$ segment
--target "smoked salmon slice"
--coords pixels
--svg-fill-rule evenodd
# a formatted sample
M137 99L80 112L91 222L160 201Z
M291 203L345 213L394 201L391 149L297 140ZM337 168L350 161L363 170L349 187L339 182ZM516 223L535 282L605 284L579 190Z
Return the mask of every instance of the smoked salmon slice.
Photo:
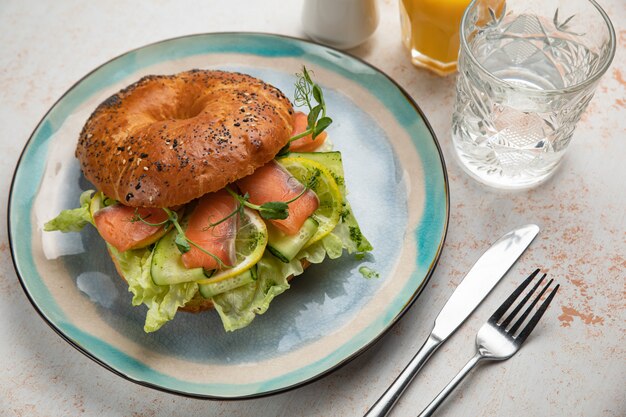
M310 152L315 150L321 146L327 138L327 132L323 132L313 139L311 134L291 142L289 149L294 152ZM306 131L308 123L306 114L302 112L295 112L293 117L294 127L291 135L292 137Z
M219 258L227 266L232 266L236 263L235 241L237 230L237 215L232 216L226 220L214 226L209 226L225 218L237 208L237 202L225 189L217 192L207 194L200 198L196 207L190 216L185 234L187 238ZM201 267L207 270L221 269L216 259L191 245L191 249L182 255L182 261L186 268L197 268Z
M275 201L286 202L296 197L303 191L304 187L298 180L276 162L272 161L258 169L252 174L237 181L238 186L243 194L248 194L250 202L257 205ZM275 219L267 220L289 236L298 232L306 220L319 207L319 201L316 194L312 190L308 190L295 201L288 204L288 216L285 220Z
M121 252L132 249L144 247L158 240L166 231L164 225L158 226L152 226L143 222L138 219L139 216L146 221L154 224L163 222L168 219L167 213L160 208L137 208L125 206L121 204L115 204L96 211L93 216L94 222L98 231L104 240Z

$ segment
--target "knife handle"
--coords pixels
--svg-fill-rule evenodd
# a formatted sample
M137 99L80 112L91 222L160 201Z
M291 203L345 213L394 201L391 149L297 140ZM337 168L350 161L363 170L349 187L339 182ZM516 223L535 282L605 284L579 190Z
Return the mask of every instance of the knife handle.
M392 384L363 417L386 417L395 404L419 371L434 352L444 342L430 333L428 338L413 358Z

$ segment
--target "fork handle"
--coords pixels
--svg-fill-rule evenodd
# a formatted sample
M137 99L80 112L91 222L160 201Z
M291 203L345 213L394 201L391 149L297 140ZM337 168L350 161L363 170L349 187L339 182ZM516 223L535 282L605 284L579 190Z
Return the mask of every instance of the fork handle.
M462 369L435 398L419 415L418 417L428 417L433 415L436 410L444 401L448 396L458 385L463 379L483 358L478 352Z
M386 417L395 404L419 371L425 363L435 351L444 341L431 334L420 349L409 363L392 384L363 417Z

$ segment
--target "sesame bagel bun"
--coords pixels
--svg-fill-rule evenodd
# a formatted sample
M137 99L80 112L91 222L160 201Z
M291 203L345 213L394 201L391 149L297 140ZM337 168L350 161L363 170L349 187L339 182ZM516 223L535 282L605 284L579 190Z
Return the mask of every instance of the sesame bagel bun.
M217 191L234 181L248 175L271 160L288 141L292 131L293 106L280 90L256 78L244 74L207 70L193 70L173 75L157 75L147 76L110 97L98 106L85 125L80 135L76 153L85 177L107 196L132 207L168 207L184 204L207 193Z

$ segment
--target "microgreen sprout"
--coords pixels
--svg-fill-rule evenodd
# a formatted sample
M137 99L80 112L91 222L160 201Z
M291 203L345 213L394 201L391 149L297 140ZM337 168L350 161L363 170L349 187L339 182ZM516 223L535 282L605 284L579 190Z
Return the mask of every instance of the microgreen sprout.
M133 223L139 221L150 226L157 227L165 225L171 222L169 218L157 223L152 223L147 221L148 218L150 218L151 214L149 214L145 217L140 214L138 208L135 208L134 214L130 221Z
M243 207L242 205L238 205L236 209L220 220L214 223L210 222L209 218L209 223L207 227L203 228L203 230L207 230L210 228L216 227L218 225L224 222L234 216L238 214L241 218L243 215Z
M139 214L138 209L135 209L135 213L130 222L140 221L148 225L157 227L162 226L169 228L170 224L174 226L177 231L175 242L176 245L181 254L188 253L191 249L192 245L202 252L211 257L216 261L220 269L229 268L231 266L226 265L219 257L203 248L199 245L187 237L178 219L178 213L167 208L162 208L169 218L161 222L155 223L148 222L146 219L150 217L150 215L143 217Z
M225 218L229 218L238 212L242 214L244 206L254 210L258 211L262 218L267 219L278 219L282 220L287 218L289 216L288 209L288 204L292 203L302 196L307 191L308 187L304 187L302 191L295 197L285 202L279 201L266 202L266 203L259 205L254 204L249 201L250 197L248 193L244 194L243 196L235 192L228 187L226 187L227 192L236 199L239 203L237 208ZM217 224L218 224L226 219L221 219Z
M291 137L288 144L281 150L280 154L288 153L289 148L289 143L301 138L310 135L314 141L332 122L332 118L326 116L326 105L322 90L319 85L314 82L311 77L312 72L309 72L305 66L302 66L302 73L296 73L297 79L295 85L294 101L297 107L308 107L307 129L299 134Z

